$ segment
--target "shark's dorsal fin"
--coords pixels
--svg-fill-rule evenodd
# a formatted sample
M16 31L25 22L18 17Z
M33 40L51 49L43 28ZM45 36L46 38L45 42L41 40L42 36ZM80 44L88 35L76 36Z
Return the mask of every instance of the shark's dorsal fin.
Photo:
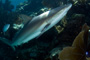
M23 21L24 24L28 23L27 22L32 20L32 17L22 14L19 15L19 16Z

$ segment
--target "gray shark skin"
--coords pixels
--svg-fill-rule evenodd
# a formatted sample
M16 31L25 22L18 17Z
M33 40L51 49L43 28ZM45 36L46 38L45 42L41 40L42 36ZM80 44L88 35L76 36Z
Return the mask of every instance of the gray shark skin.
M67 4L62 6L61 6L51 10L43 13L35 17L24 26L18 34L14 37L12 41L10 41L6 39L3 40L3 42L9 45L14 49L16 49L14 47L25 43L35 38L36 37L40 36L41 35L45 32L51 28L61 20L67 13L70 8L71 8L72 4ZM0 39L2 40L1 37Z

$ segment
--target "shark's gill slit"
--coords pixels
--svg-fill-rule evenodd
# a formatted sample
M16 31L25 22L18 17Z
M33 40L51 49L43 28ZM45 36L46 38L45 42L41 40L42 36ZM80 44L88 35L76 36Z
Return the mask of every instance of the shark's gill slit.
M43 32L50 26L50 23L49 23L40 31Z

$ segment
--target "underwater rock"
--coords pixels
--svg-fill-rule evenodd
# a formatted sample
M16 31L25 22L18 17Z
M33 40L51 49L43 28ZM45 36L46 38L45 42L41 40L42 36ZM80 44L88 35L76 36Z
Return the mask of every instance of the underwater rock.
M90 60L90 58L87 58L87 60Z
M53 60L57 60L58 58L58 53L62 52L60 51L62 50L58 47L54 48L50 51L49 55L50 54L51 55L44 60L48 60L47 59Z
M65 0L43 0L42 3L43 5L49 8L54 8L61 5L65 4L69 1Z
M53 0L53 3L52 0L43 0L42 3L43 5L49 8L54 8L58 6L59 6L60 0Z
M72 19L76 20L74 19L78 20L77 19L79 20L80 17L80 19L85 17L85 15L83 14L73 14L72 17Z
M58 60L67 60L65 59L74 60L86 60L86 52L87 46L88 36L88 32L89 28L86 23L85 25L84 23L82 30L75 39L71 47L67 47L63 49L60 53L58 58L60 59Z
M13 25L13 29L18 30L24 27L25 24L33 18L31 17L23 14L19 14L19 15L15 21Z
M43 0L31 0L27 2L25 3L26 2L22 3L24 4L18 5L16 9L18 9L15 11L20 13L29 15L33 13L34 11L34 13L39 11L42 7L43 9L43 6L41 2Z
M4 49L2 51L0 50L1 51L1 54L0 57L3 57L3 58L7 57L7 59L6 60L40 60L39 55L42 58L42 60L44 60L44 58L48 57L48 53L50 53L49 50L51 51L51 49L52 49L58 45L57 43L55 44L55 41L57 41L57 42L61 45L63 44L65 45L64 48L66 45L65 44L69 45L70 43L72 43L73 40L77 34L79 33L82 27L82 25L85 22L86 19L85 18L88 17L88 19L87 19L88 21L87 22L88 22L88 25L90 21L89 20L90 20L90 18L89 18L90 15L89 13L90 11L89 11L90 9L89 9L90 3L88 3L89 6L86 5L86 6L83 6L81 2L77 2L77 0L73 0L76 1L75 3L76 3L73 7L76 7L71 9L73 9L74 13L71 10L70 13L67 15L68 18L67 18L67 22L66 21L64 21L65 23L62 22L61 20L61 23L59 23L60 25L57 25L55 28L57 29L55 31L57 30L58 31L58 33L60 33L60 34L58 34L58 38L57 35L56 35L57 33L56 34L52 34L49 36L49 32L54 32L54 31L50 31L46 34L47 37L44 36L43 39L41 39L42 40L38 39L38 40L40 40L40 41L36 41L36 42L38 42L38 44L40 44L38 47L37 44L35 46L37 46L37 49L34 48L34 46L32 45L33 47L30 47L31 43L28 43L26 46L24 46L24 48L21 48L21 50L20 51L18 51L20 48L18 48L16 52L22 52L20 54L17 54L17 56L15 56L14 58L12 57L11 56L15 55L13 53L10 54L10 53L8 53L8 56L6 54L4 54L5 52L2 53L2 51L7 50L7 49ZM56 7L57 5L63 5L64 4L64 2L68 2L65 0L62 1L62 0L57 0L57 1L56 0L43 0L48 2L46 2L46 5L43 5L46 6L46 7L43 7L42 4L38 0L32 0L33 1L33 3L31 2L31 0L28 0L30 2L22 3L22 4L21 3L19 7L17 7L17 9L18 11L16 11L18 14L22 13L23 14L23 13L33 17L39 14L41 14L43 12L47 11L47 10L50 10L48 8L53 8ZM0 17L1 19L0 19L0 22L3 22L0 25L2 25L0 26L0 30L2 30L2 26L4 26L5 23L9 23L10 22L12 28L15 27L15 29L17 29L17 30L21 28L20 26L22 26L23 19L20 17L17 19L17 17L15 16L14 12L13 14L8 14L8 11L11 11L12 6L11 8L9 7L9 8L7 7L8 9L5 10L4 9L3 7L1 7L3 4L0 2L0 10L1 12L0 12ZM50 57L51 56L52 58L54 60L54 59L57 59L57 54L53 56L53 54L55 54L55 52L57 52L57 51L54 51L52 52L53 54L49 56ZM44 44L45 42L41 44L40 44L40 41L46 41L46 40L50 41L50 43L49 42L46 42L46 44ZM10 31L8 34L12 34L13 36L14 34L11 33L15 33L16 31L14 32L14 30L12 30L12 32L11 32L11 29L9 30ZM54 46L51 45L50 47L49 44L52 43L52 40L54 40L53 43ZM68 17L70 15L71 12L74 15L69 17ZM53 39L53 37L51 35L52 35L57 38L56 39ZM51 58L47 58L46 60L51 60ZM1 45L2 43L0 45L1 45L1 48L4 47L3 45ZM77 48L70 48L70 49L77 49ZM86 4L86 2L83 2L83 4ZM12 52L10 50L8 50L8 52ZM87 58L88 60L90 60L90 58ZM52 39L49 39L50 36ZM11 38L10 39L13 37L10 35ZM60 1L60 2L57 2L57 1ZM31 9L31 10L28 10L28 9ZM59 47L62 48L62 46ZM90 48L89 45L88 48ZM82 53L82 54L85 54L85 53ZM34 57L34 58L31 58L31 57ZM40 3L40 5L38 3ZM49 5L48 3L50 3ZM47 9L46 7L48 7ZM14 25L13 27L12 25ZM59 40L58 42L57 40ZM65 42L65 44L63 42ZM32 44L34 44L33 42ZM42 46L40 47L40 45ZM29 47L27 48L27 46ZM34 52L33 50L35 50ZM88 15L87 12L88 12ZM54 28L51 28L54 29ZM90 49L87 49L90 50ZM32 55L35 54L35 55ZM11 58L11 59L8 58ZM65 1L63 2L63 1ZM79 5L79 4L81 4ZM9 5L9 6L11 6ZM37 6L37 5L39 5ZM75 5L77 5L75 6ZM29 6L31 6L29 7ZM88 8L86 9L86 8ZM9 10L7 11L7 10ZM74 13L76 13L74 14ZM86 14L84 15L84 14ZM2 19L2 18L4 18ZM70 19L70 18L72 18ZM2 36L2 35L0 34ZM51 47L53 47L51 48ZM11 49L9 48L9 49ZM23 51L23 50L25 50ZM44 51L42 52L42 51ZM41 1L41 0L40 0ZM88 0L89 1L89 0ZM56 2L55 1L56 1ZM30 4L29 4L30 3ZM12 20L13 20L13 21ZM25 21L25 20L24 20ZM15 24L15 25L14 24ZM47 34L48 34L48 35ZM45 39L44 39L45 38ZM57 39L57 40L56 40ZM35 42L35 41L34 42ZM62 43L62 44L61 43ZM6 47L6 46L5 46ZM23 49L23 50L22 50ZM3 55L4 54L4 55ZM12 55L13 54L13 55ZM10 55L10 56L9 56ZM16 58L16 59L15 58ZM3 59L2 60L3 60Z
M53 48L50 52L50 56L51 58L57 54L61 51L59 47L55 48Z

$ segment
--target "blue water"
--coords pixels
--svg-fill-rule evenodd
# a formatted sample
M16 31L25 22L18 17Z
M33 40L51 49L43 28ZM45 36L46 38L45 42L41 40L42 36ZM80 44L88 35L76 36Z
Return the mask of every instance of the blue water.
M14 7L13 12L15 10L17 5L24 2L24 1L28 1L26 0L10 0L12 5L14 5ZM5 3L5 0L2 0L3 3Z

